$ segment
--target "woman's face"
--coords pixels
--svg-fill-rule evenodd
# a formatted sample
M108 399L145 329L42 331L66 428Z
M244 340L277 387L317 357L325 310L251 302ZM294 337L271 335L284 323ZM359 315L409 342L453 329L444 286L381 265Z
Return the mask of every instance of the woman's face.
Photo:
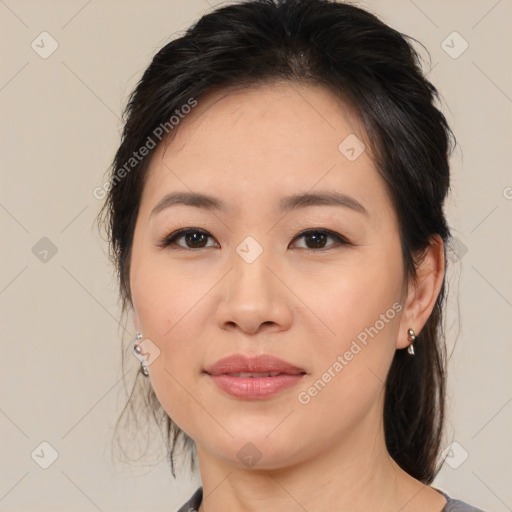
M402 258L396 217L382 180L367 153L360 146L364 134L355 116L322 87L282 83L227 94L218 91L199 99L196 107L182 121L171 144L157 147L149 169L134 234L130 278L136 328L161 352L149 367L151 384L166 413L195 441L198 451L239 467L253 465L270 469L303 461L325 450L368 441L381 426L384 383L396 347L406 344L404 334L408 326L399 324L405 296ZM216 382L238 382L255 377L212 377L204 371L220 359L234 354L275 356L304 371L300 375L279 378L290 386L272 393L240 396L222 389ZM166 207L154 209L169 193L204 194L215 200L194 205L168 201ZM317 200L286 200L304 194L339 194L340 203ZM162 241L185 227L191 232L179 234L166 247ZM255 378L264 387L277 377Z

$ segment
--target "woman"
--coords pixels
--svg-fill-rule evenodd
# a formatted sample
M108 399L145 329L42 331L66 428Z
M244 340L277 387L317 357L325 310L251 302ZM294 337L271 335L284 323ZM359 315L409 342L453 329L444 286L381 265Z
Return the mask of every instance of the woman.
M166 419L172 475L175 449L180 440L190 451L193 469L195 447L202 485L180 511L268 510L477 511L430 485L438 471L444 421L445 355L441 324L444 301L446 247L450 234L442 207L449 188L449 156L453 137L444 117L435 105L437 90L422 74L417 55L405 37L360 8L324 0L247 1L216 9L158 52L129 100L123 139L114 159L103 220L108 225L112 259L118 271L124 311L132 314L137 333L133 351L142 363L139 379L146 379L149 404Z

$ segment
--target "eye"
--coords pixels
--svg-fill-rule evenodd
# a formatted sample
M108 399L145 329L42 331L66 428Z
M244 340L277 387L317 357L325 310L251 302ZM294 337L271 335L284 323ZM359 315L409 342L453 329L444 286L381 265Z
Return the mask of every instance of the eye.
M298 247L310 250L321 250L326 249L326 243L329 238L333 239L335 242L327 246L327 249L334 246L347 245L353 245L346 238L339 234L329 230L319 229L311 229L300 232L293 240L304 238L307 247Z
M158 245L162 247L167 247L171 245L175 245L187 249L200 249L210 247L207 243L208 238L212 238L210 234L202 229L194 228L184 228L186 229L181 229L163 238ZM176 242L181 239L184 239L185 245Z
M199 249L211 247L219 247L218 243L214 242L208 246L208 238L214 239L208 232L198 228L184 228L162 238L157 245L164 248L173 245L177 246L177 248L192 249ZM300 232L293 240L303 238L306 244L306 247L298 247L304 249L316 251L330 249L328 248L344 245L353 245L351 242L341 235L332 231L323 229L311 229ZM329 238L335 241L326 247L326 243ZM183 239L185 243L177 243Z

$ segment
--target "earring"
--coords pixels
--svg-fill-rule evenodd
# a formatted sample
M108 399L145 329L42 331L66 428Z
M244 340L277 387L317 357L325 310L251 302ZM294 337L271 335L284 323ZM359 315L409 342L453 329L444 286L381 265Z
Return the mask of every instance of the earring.
M134 354L141 362L141 371L144 376L149 376L149 372L147 366L145 357L143 353L142 354L142 349L139 343L138 342L143 338L142 333L138 332L136 334L136 338L134 348Z
M408 340L410 343L407 349L407 350L410 355L415 355L413 343L416 339L416 336L414 330L411 328L409 328L408 331Z

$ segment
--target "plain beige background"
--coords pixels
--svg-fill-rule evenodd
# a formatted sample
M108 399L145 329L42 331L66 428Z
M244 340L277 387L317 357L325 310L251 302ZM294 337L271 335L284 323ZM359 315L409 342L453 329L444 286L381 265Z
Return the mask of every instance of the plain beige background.
M1 440L0 507L1 511L174 511L200 486L199 475L180 474L174 482L164 461L150 469L109 464L111 430L125 398L121 377L119 313L115 277L106 257L106 248L92 224L101 204L92 194L95 187L101 186L119 140L121 112L128 95L158 48L220 2L200 0L162 1L56 1L0 0L2 66L0 71L1 141L1 176L0 221L2 227L0 290L1 322L1 386L0 423ZM452 158L453 192L446 210L457 243L451 254L448 342L451 350L457 340L450 364L448 428L446 462L434 485L481 508L498 512L512 510L512 378L511 374L512 260L512 176L510 171L512 108L511 0L449 1L402 0L380 1L360 2L389 24L423 42L432 55L430 77L443 95L443 108L460 144ZM133 358L127 379L130 383L139 362ZM52 449L59 455L46 470L39 466L52 461ZM43 59L56 43L56 51Z

